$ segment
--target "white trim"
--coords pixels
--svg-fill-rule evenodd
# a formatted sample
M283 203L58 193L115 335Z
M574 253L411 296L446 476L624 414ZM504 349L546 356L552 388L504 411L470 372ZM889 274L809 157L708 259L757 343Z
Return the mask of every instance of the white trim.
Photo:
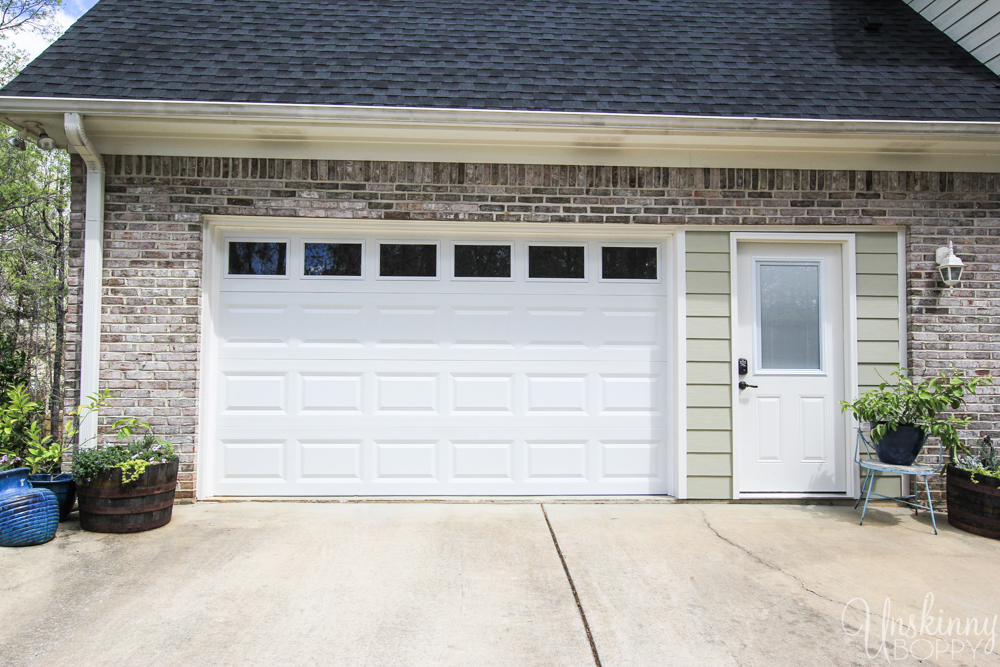
M900 355L899 364L900 368L908 368L908 360L907 283L907 268L906 227L897 231L897 260L899 323L899 345Z
M733 499L766 497L753 493L741 493L738 486L739 450L736 438L736 407L738 403L737 344L737 254L739 242L775 242L812 244L825 243L836 243L842 246L842 263L844 326L844 388L845 398L856 397L858 393L857 342L856 234L813 232L785 233L761 232L733 232L730 236L730 272L731 358L732 380L731 396L732 432ZM846 480L846 491L843 497L857 498L859 493L859 470L854 458L854 451L850 441L852 420L846 413L843 417L844 425L844 456ZM773 497L821 497L816 494L783 494Z
M103 158L90 141L80 116L74 113L66 113L64 119L65 135L86 163L86 177L83 284L82 289L82 316L79 355L80 373L79 402L83 404L100 390L100 346L102 317L103 265L105 176ZM93 410L79 425L78 444L95 441L98 431L99 413Z
M222 275L220 257L224 231L207 220L203 228L203 247L201 309L201 334L199 347L198 398L198 418L199 424L196 446L196 499L201 500L212 495L213 489L210 482L214 477L214 461L209 454L210 448L214 453L214 447L210 447L214 425L212 417L215 413L215 394L205 389L213 386L217 348L215 330L215 315L211 295L218 292Z
M676 411L675 417L676 429L675 437L676 451L676 465L677 473L675 487L675 498L686 499L688 495L687 482L687 380L686 367L687 363L686 326L687 311L686 306L686 238L684 229L679 229L675 234L675 247L674 296L676 300L676 325L674 329L677 338L675 342L676 376L675 394L677 398L673 401Z
M250 157L448 162L646 166L957 171L993 171L1000 154L1000 122L848 120L450 109L242 103L25 97L0 97L0 120L20 130L27 121L41 122L60 147L67 144L60 127L63 112L85 113L95 146L105 154L210 157Z

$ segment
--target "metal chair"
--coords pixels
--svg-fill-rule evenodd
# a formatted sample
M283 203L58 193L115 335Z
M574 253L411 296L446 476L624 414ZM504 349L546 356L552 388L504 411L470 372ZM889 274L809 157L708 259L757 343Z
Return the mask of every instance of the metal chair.
M896 501L914 508L915 515L919 515L919 510L924 509L930 512L935 535L938 534L929 485L929 477L940 472L944 466L944 458L943 445L939 446L937 462L932 464L898 465L884 463L878 460L863 431L863 427L859 424L855 460L867 472L862 488L865 502L859 526L863 524L869 501L872 496L878 498ZM899 496L888 496L871 492L878 472L903 474L913 476L910 480L912 494ZM918 477L923 477L928 505L923 505L917 502ZM862 502L860 495L854 509ZM865 450L865 458L861 454L862 444Z

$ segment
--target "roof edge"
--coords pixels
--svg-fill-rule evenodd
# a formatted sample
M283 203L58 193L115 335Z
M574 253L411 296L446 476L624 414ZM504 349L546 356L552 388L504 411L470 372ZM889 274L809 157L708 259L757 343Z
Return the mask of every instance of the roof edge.
M317 105L54 98L0 96L0 121L19 128L27 121L39 122L60 147L66 146L62 115L68 112L81 114L96 148L104 155L154 155L202 157L242 157L492 163L684 167L721 167L1000 172L1000 122L860 120L694 116Z
M621 127L655 129L689 129L751 131L759 130L851 132L953 133L1000 134L1000 122L956 121L811 119L799 118L678 115L448 108L255 103L249 102L219 102L6 96L0 95L0 113L16 113L25 111L137 116L205 118L287 119L328 121L417 122L452 124L485 124L572 127Z

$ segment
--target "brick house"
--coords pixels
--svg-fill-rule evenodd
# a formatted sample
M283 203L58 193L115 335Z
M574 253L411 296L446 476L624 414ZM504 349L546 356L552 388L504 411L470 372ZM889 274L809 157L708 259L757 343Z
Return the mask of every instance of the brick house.
M144 417L183 451L179 497L247 496L673 495L679 498L857 497L852 423L837 406L903 364L919 377L950 367L1000 376L1000 79L900 0L865 1L488 3L393 0L384 3L102 0L0 93L0 120L34 135L43 131L73 154L73 246L67 363L71 403L106 386L118 396L103 423L125 414ZM961 283L949 289L938 280L934 250L950 242L967 267ZM997 428L996 388L975 399L968 439Z

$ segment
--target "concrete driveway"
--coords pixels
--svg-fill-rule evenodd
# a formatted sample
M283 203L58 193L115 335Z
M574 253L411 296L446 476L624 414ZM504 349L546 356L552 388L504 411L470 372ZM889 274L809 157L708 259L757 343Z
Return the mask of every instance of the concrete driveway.
M943 527L935 537L927 520L895 508L872 508L863 528L852 508L784 505L574 504L470 504L370 503L207 503L176 507L172 524L149 533L121 536L84 533L73 520L62 524L53 543L27 549L0 549L0 664L16 666L291 665L407 666L432 665L590 666L831 665L899 664L1000 665L996 620L1000 610L1000 543Z

